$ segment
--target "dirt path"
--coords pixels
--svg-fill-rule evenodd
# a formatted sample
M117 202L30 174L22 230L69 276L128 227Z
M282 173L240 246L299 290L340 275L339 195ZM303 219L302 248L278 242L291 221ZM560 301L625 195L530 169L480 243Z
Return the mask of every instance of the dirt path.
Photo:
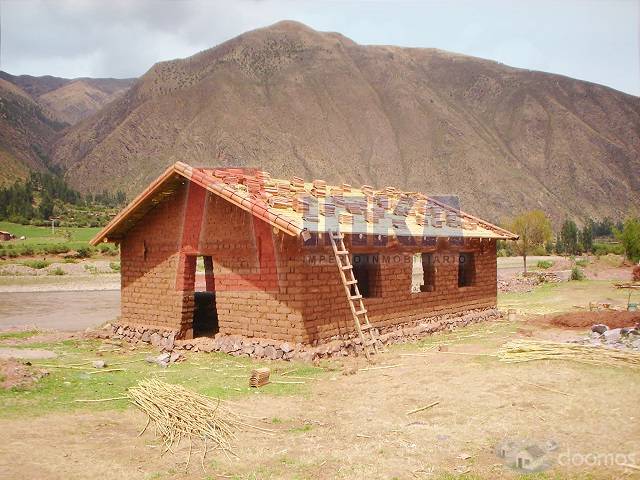
M503 440L558 446L549 456L559 479L582 472L585 466L567 460L559 466L561 456L622 454L633 463L640 463L640 424L632 408L640 397L639 373L566 363L542 362L506 365L487 355L508 338L519 335L514 331L483 334L458 345L450 345L447 352L426 353L427 356L402 356L403 352L418 353L418 347L398 347L380 359L383 364L401 366L346 375L338 368L313 383L309 396L275 397L258 392L234 405L236 409L265 420L260 424L276 431L272 437L261 433L241 433L235 441L237 460L212 451L206 462L208 473L203 475L198 451L194 451L188 473L184 473L188 449L185 444L173 455L160 456L157 440L151 428L141 437L137 437L145 418L135 410L88 413L56 413L35 418L1 419L0 426L5 435L0 446L0 478L101 479L231 478L242 479L306 479L439 478L445 472L469 472L482 478L517 478L517 474L495 452ZM594 478L619 478L625 467L605 464L588 467ZM408 411L439 400L440 404L409 416ZM562 333L547 329L535 332L546 337ZM350 359L345 361L349 371L361 365Z
M0 292L0 329L17 326L32 326L45 329L56 329L68 331L81 330L99 325L105 322L114 320L119 314L120 302L120 290L76 291L51 291L27 293L23 292Z

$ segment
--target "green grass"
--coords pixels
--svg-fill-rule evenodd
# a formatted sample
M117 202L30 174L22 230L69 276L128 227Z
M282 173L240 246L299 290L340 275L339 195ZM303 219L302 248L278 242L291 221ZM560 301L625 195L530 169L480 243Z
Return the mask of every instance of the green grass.
M112 352L97 353L98 348L110 346L98 340L69 340L56 343L23 343L18 348L42 348L55 351L60 356L56 359L32 361L33 365L55 365L59 366L81 363L97 359L105 360L109 368L124 368L125 372L109 372L90 375L86 372L95 371L90 364L77 369L42 367L49 371L49 375L43 378L34 386L28 389L0 390L0 417L41 415L57 410L116 410L130 408L128 400L119 400L96 403L77 403L75 399L96 399L118 397L126 394L126 390L144 378L155 377L170 383L180 384L203 394L224 399L253 395L286 395L307 394L311 382L300 384L270 384L254 390L248 386L251 369L263 366L270 366L272 379L285 378L280 375L285 371L290 371L290 375L312 379L322 374L323 370L303 363L270 364L243 357L237 358L221 353L188 353L189 361L177 363L165 368L144 361L145 357L159 354L154 349L141 349L131 354ZM131 360L140 360L119 366L114 364Z
M56 228L53 234L50 227L43 227L17 224L4 221L0 221L0 230L9 231L17 237L26 236L25 240L15 240L0 243L0 253L7 256L20 255L30 255L46 253L65 253L70 250L77 250L88 245L89 240L99 232L100 228L88 228L72 227ZM105 255L118 254L114 247L108 252L105 246Z
M23 339L29 338L38 334L40 332L37 330L27 330L29 331L10 332L0 333L0 341L6 340Z
M543 283L530 292L520 293L498 293L498 306L503 309L510 308L515 308L521 313L543 314L568 311L576 311L575 305L587 308L590 302L605 302L626 307L628 293L614 287L612 281L602 280L585 280L578 282ZM640 294L632 294L632 299L640 296Z
M20 264L21 264L28 267L36 269L43 269L47 267L52 263L44 260L27 260L25 261L21 261Z
M538 267L536 268L546 269L551 268L554 264L554 262L550 260L539 260L536 265Z

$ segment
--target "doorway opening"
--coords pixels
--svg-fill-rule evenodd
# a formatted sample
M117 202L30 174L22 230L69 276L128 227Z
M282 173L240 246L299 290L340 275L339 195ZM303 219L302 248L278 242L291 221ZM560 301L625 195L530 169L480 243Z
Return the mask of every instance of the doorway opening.
M196 269L194 293L193 333L194 337L205 336L213 336L219 331L218 318L216 304L216 296L212 256L198 256L196 263Z

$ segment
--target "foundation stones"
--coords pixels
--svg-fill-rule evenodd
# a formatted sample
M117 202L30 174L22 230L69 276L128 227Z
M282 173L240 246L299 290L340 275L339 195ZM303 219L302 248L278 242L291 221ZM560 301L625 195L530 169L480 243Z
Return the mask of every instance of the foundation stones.
M161 349L167 357L163 357L159 362L157 357L150 357L152 363L165 364L173 362L173 354L182 350L196 352L209 352L220 351L231 355L274 360L298 360L308 362L323 358L339 357L349 355L360 355L364 352L359 337L354 332L338 335L322 342L314 341L312 345L260 338L253 338L236 335L225 335L217 334L214 338L202 337L186 340L177 340L178 331L167 331L141 326L113 325L112 330L112 338L122 338L132 343L149 343ZM496 309L481 309L467 312L461 315L449 314L429 317L410 323L393 326L380 331L378 337L378 345L409 342L438 331L449 330L475 323L499 319L503 315Z

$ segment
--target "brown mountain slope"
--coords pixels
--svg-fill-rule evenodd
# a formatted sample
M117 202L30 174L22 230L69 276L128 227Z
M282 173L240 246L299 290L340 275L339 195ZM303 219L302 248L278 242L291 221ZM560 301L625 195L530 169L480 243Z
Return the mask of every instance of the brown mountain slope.
M138 191L176 159L195 165L259 166L279 176L303 175L310 178L394 186L433 193L457 193L466 209L494 220L525 208L542 207L558 219L567 216L623 216L631 205L640 206L640 99L605 87L555 75L511 68L498 63L436 50L359 45L336 33L319 33L295 22L282 22L267 28L253 31L190 58L160 63L147 72L126 94L68 132L54 147L54 161L66 168L70 183L83 190L127 188L130 194Z
M43 170L47 169L48 159L46 153L58 132L65 126L51 119L52 114L32 99L31 96L15 85L0 78L0 185L11 183L17 179L26 177L30 170Z
M106 104L122 96L136 79L116 79L108 78L100 79L86 78L70 79L48 76L37 77L26 75L15 76L4 72L0 72L0 78L12 83L20 88L45 107L60 121L72 125L95 113Z

